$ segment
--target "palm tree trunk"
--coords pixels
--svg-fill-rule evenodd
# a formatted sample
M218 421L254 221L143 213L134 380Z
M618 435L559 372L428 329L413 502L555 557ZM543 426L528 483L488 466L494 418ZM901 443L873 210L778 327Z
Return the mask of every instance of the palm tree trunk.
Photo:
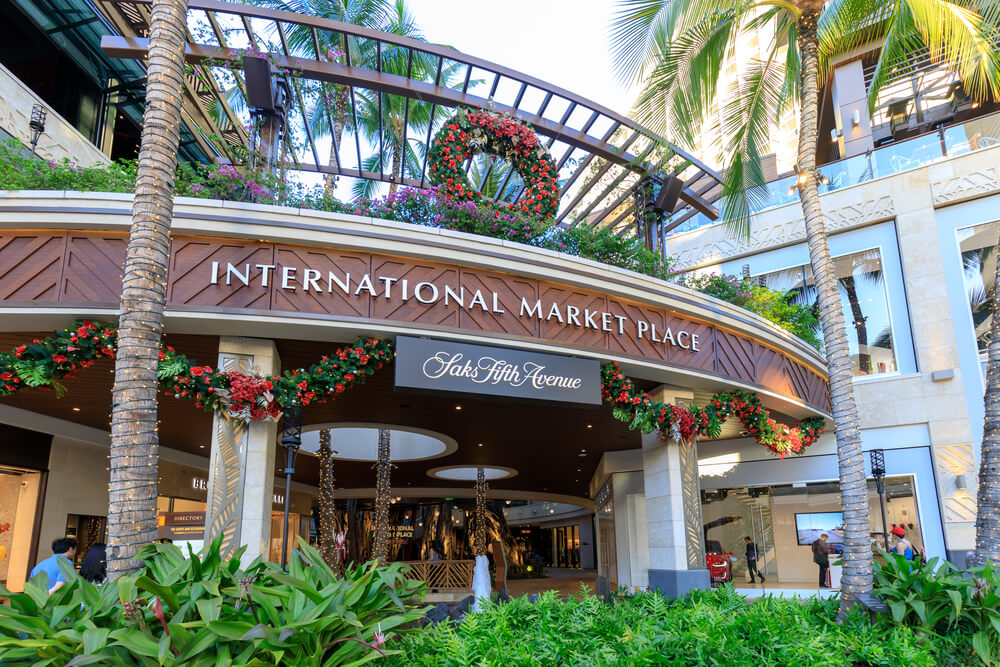
M335 102L335 109L333 115L333 140L331 143L328 165L335 168L338 164L337 151L341 144L347 111L347 99L339 94L339 90L335 85L334 89L336 97ZM324 193L332 199L335 198L335 194L337 179L337 175L331 174L327 174L324 180Z
M334 463L329 429L320 430L319 467L319 524L319 536L320 550L324 560L330 567L336 570L339 562L334 534L336 530L334 487Z
M868 350L868 344L866 320L858 298L856 282L853 276L849 276L842 279L854 320L853 324L855 328L858 341L859 357L859 368L861 372L866 374L871 372L871 356Z
M835 269L828 247L815 170L815 158L818 135L818 54L817 21L822 8L822 0L809 0L798 5L804 11L798 22L801 59L801 117L798 148L799 171L805 177L800 183L801 202L811 263L816 280L820 318L825 343L837 444L841 493L844 521L844 541L841 614L852 606L851 596L872 591L872 566L867 484L861 447L859 416L854 398L851 362Z
M389 188L390 194L396 192L402 180L402 172L403 158L402 154L403 148L400 142L394 137L392 143L392 181Z
M1000 314L997 297L1000 287L1000 262L997 262L994 283L986 384L984 414L984 431L982 441L977 502L975 563L982 565L989 561L995 566L1000 566Z
M388 532L390 496L391 492L390 483L391 456L390 451L390 432L386 429L379 429L378 438L378 450L375 510L374 542L371 556L382 565L386 564L388 557Z
M111 580L141 564L133 560L139 549L157 538L156 512L158 439L157 428L158 356L162 332L174 178L176 168L180 126L187 0L152 0L146 100L131 228L124 270L112 406L108 527L108 575Z

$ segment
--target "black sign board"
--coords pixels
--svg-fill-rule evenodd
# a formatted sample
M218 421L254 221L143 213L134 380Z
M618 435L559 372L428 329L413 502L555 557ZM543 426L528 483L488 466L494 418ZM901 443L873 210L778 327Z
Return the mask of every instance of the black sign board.
M437 340L401 336L396 339L395 384L399 387L482 394L589 404L601 404L600 363L595 360Z

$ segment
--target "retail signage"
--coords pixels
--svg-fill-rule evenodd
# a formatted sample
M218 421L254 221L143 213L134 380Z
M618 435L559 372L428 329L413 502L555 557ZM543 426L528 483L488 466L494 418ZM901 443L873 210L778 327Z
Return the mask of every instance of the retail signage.
M601 404L600 363L595 360L429 339L400 336L396 338L395 384L400 387L470 393L592 404Z
M442 305L447 308L457 308L475 315L486 315L503 320L509 318L524 322L533 320L546 325L595 331L617 337L629 337L656 345L668 346L694 353L701 351L702 341L699 334L680 326L672 327L654 319L635 318L605 308L566 303L562 300L537 298L533 289L529 294L502 295L498 291L478 288L474 289L435 280L419 280L390 275L319 270L301 266L212 261L205 269L207 285L230 288L253 287L279 290L287 294L299 293L321 301L334 296L356 302L363 298L384 300L393 310L407 303L426 308Z

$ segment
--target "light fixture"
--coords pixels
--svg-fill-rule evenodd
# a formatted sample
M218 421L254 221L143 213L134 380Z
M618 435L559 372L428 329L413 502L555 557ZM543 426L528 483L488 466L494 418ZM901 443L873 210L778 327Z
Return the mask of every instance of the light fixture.
M591 429L593 428L593 426L592 424L588 424L587 423L586 428Z
M462 410L462 406L460 405L456 405L455 408L456 411L460 411Z
M289 532L289 507L291 488L291 480L294 473L295 461L301 445L301 407L297 406L285 410L282 425L282 435L280 443L285 455L285 491L284 500L281 564L282 568L287 567L287 548Z
M858 127L860 125L861 117L860 113L860 109L855 109L852 114L852 123L854 127Z
M29 127L31 131L31 152L34 154L40 136L45 130L45 122L47 115L47 110L40 104L33 105L29 122Z
M843 131L838 128L833 128L831 131L831 139L832 143L838 143L839 138L843 136Z
M76 412L80 412L81 410L82 409L78 407L74 407L73 406L72 411Z
M483 443L479 442L481 443L478 443L479 448L480 447L483 447Z
M199 449L200 448L204 449L205 447L205 445L199 445Z

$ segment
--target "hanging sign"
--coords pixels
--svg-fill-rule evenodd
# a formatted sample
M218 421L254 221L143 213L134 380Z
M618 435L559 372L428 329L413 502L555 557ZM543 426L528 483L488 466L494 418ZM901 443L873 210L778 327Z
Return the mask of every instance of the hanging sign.
M397 387L425 389L591 404L601 404L600 366L597 360L420 338L400 336L396 338L395 383Z

